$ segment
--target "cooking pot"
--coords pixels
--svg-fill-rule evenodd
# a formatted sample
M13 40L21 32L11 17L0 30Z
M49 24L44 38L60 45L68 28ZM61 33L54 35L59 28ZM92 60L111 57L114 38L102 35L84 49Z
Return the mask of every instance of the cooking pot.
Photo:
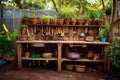
M79 59L81 55L81 53L71 52L72 53L68 53L68 58L71 59Z

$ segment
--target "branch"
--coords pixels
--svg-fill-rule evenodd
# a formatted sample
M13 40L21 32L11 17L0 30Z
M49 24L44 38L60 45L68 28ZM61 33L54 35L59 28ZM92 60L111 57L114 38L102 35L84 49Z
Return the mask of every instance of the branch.
M104 0L102 0L103 11L105 20L106 20L106 19L105 10L106 12L105 4Z
M58 13L58 10L56 4L54 0L52 0L54 6L57 13Z
M21 0L14 0L14 1L20 9L23 9L23 7L21 3Z

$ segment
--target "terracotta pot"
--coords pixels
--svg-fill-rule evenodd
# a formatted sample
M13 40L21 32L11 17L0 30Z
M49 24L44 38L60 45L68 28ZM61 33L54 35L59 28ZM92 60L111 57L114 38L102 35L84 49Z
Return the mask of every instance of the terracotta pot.
M18 38L20 41L25 41L27 36L25 35L19 35Z
M57 21L56 20L52 20L51 19L50 24L56 25L57 23Z
M49 25L50 24L50 20L46 21L43 21L44 24Z
M76 25L76 20L71 20L71 25Z
M95 24L98 25L104 25L104 22L101 20L95 20Z
M93 59L94 56L93 51L89 50L91 51L88 51L87 56L88 59Z
M83 25L83 22L81 20L78 20L76 21L77 25L81 25L79 26Z
M31 25L32 24L36 24L37 20L37 18L30 18Z
M103 66L102 65L98 65L97 68L98 73L102 73L103 71Z
M86 20L85 22L84 20L84 25L87 26L91 24L90 21L91 20Z
M58 25L62 25L64 20L65 19L58 19L57 21Z
M69 25L70 21L70 19L64 19L64 24Z
M41 18L37 18L37 22L35 23L39 24L43 24L43 20Z

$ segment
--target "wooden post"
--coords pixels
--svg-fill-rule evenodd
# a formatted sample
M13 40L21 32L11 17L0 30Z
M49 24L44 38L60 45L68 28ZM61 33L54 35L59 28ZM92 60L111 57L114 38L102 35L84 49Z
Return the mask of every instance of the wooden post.
M62 69L62 44L60 43L58 43L58 71L61 71Z
M21 43L17 43L17 54L18 64L18 68L21 69L22 68L22 64L21 55Z
M108 53L108 47L110 46L106 45L105 46L105 61L104 65L105 63L104 70L108 72L109 72L110 68L110 65L108 60L108 56L107 51Z

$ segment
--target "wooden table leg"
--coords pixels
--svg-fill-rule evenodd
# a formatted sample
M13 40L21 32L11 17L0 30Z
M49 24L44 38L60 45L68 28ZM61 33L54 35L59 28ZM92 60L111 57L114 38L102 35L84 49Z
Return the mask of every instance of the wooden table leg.
M58 45L58 71L61 71L62 69L62 44L60 42Z
M21 55L21 44L19 43L17 43L17 54L18 64L18 68L21 69L22 68L22 64Z

